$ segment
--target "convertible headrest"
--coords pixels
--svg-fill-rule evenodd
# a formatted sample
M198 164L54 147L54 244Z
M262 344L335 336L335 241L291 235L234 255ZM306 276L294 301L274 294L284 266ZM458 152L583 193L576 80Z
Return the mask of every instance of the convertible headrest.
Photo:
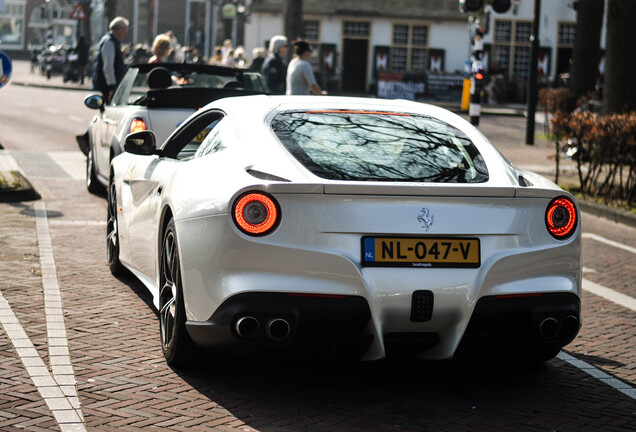
M150 71L147 78L147 82L150 89L162 89L167 88L172 85L172 78L169 70L163 67L156 67Z

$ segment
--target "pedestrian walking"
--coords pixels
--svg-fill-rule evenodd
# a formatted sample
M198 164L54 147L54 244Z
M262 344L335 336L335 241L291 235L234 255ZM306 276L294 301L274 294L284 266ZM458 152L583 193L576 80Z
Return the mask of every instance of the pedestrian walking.
M117 17L109 23L109 33L103 36L98 45L97 52L93 64L92 78L93 84L93 89L99 91L103 94L105 102L109 102L112 98L115 88L122 78L125 70L124 58L121 47L121 41L126 37L129 26L129 21L125 18L121 17Z
M89 50L89 46L85 36L81 35L79 38L75 49L78 56L77 61L78 70L80 82L82 84L84 84L84 80L86 73L86 67L88 63Z
M153 42L152 49L153 56L148 60L148 63L160 63L168 61L168 58L173 50L171 40L167 34L161 34L156 36Z
M269 55L264 63L262 72L270 91L276 94L285 94L286 75L287 73L284 58L287 54L288 44L287 38L281 35L277 35L270 40L269 47Z
M294 42L294 56L289 65L287 73L286 82L287 87L286 92L287 95L308 95L312 92L318 95L323 95L328 93L320 89L317 83L309 60L313 51L307 41L303 40L298 40Z
M253 49L252 54L252 61L248 69L250 71L257 72L261 72L263 67L264 62L267 55L267 51L262 47L258 47Z

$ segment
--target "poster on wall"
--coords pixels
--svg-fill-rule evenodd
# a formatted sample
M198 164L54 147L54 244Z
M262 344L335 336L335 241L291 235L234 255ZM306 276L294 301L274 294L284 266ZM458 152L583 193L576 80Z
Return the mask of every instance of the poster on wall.
M335 69L336 61L335 57L336 55L336 48L335 44L320 44L320 72L324 71L325 73L330 74L334 73Z
M412 73L402 73L380 72L379 75L377 96L380 98L391 99L402 99L418 101L436 101L457 102L461 101L464 77L460 74Z
M380 72L387 72L389 69L389 57L390 47L386 46L374 46L373 65L373 76L374 80L378 80Z
M539 79L543 78L547 78L550 74L551 62L551 47L539 47L538 56L538 65L537 63L538 71L538 77Z
M445 63L444 65L445 57L445 49L430 49L429 53L428 72L431 73L438 74L442 73L445 69Z

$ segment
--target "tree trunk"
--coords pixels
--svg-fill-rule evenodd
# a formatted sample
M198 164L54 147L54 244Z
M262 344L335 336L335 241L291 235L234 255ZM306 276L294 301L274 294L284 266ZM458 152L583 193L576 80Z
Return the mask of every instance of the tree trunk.
M290 47L288 50L287 61L293 56L293 49L292 45L294 40L298 39L303 37L304 30L303 11L303 0L286 0L285 4L284 27L285 35L288 39Z
M578 0L577 13L576 36L573 55L573 63L571 72L570 89L576 101L582 96L587 96L594 91L598 75L598 67L601 56L600 43L604 11L604 0Z
M606 52L604 90L603 110L606 114L632 111L636 110L636 56L633 49L636 45L636 32L633 25L636 21L636 0L608 0L608 7L606 29Z

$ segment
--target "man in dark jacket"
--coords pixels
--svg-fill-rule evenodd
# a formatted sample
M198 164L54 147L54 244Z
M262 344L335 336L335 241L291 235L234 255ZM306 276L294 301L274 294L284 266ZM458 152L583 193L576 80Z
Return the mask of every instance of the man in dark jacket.
M287 37L280 35L274 37L270 40L269 49L269 55L263 65L262 73L271 92L275 94L285 94L287 69L284 59L287 54L288 44Z
M97 51L93 65L92 77L93 89L99 91L103 94L106 104L111 100L116 87L123 77L125 69L124 61L121 46L121 42L127 35L129 24L128 20L122 17L117 17L110 22L109 27L109 33L102 37L98 45Z

